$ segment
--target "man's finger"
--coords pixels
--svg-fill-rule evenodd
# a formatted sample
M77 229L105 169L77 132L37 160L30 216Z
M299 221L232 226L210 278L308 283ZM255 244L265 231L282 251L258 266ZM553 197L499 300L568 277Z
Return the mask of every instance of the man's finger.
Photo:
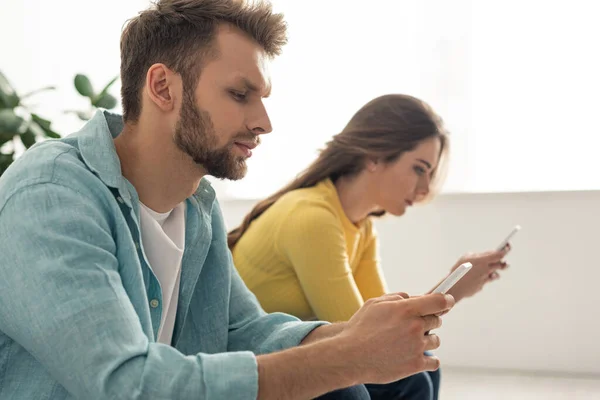
M403 292L398 292L396 293L390 293L383 295L376 299L376 302L389 301L395 301L404 300L409 298L409 295Z
M422 317L424 321L424 331L427 332L431 330L439 328L442 324L442 320L440 317L433 315L430 315Z
M434 371L440 368L440 361L437 357L433 356L428 356L424 355L424 367L421 369L424 371Z
M450 309L455 305L455 299L451 295L438 293L436 294L430 294L415 298L406 299L405 302L410 305L414 315L421 316L434 315Z
M448 313L450 311L448 310L444 311L442 313L436 314L435 315L439 317L440 317Z
M435 334L430 334L425 336L424 336L423 340L425 341L425 351L434 350L440 347L440 337Z

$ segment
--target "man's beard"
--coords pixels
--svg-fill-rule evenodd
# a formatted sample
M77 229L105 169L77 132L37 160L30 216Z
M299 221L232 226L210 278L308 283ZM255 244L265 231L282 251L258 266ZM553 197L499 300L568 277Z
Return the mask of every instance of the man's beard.
M190 156L196 164L200 165L206 170L208 174L220 179L238 180L244 177L247 171L246 157L234 155L235 140L245 140L258 141L256 135L249 133L237 135L231 142L220 148L217 147L218 139L209 113L199 108L195 105L193 94L185 93L179 118L174 135L174 140L178 148Z

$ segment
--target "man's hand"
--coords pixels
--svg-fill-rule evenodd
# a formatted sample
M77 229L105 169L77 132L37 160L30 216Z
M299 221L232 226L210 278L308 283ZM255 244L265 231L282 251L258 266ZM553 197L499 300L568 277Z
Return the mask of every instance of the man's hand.
M392 382L419 372L436 370L440 363L437 358L424 355L425 351L439 348L440 338L434 334L425 333L441 326L441 318L435 315L446 312L454 306L454 299L451 295L434 294L411 298L403 294L389 294L381 297L368 300L364 305L348 322L345 328L335 338L346 343L343 347L348 349L347 362L353 364L358 374L357 383L385 383Z
M333 337L337 335L343 331L347 323L345 322L340 322L327 325L323 325L318 327L312 331L301 341L300 345L304 345L316 342L317 341Z
M510 245L506 245L505 249L476 254L468 254L461 257L451 270L452 273L460 264L470 261L473 265L472 269L458 282L447 292L452 295L457 302L464 298L472 296L482 290L483 286L489 282L499 279L498 270L504 270L508 265L502 260L510 250Z
M274 399L313 398L333 390L363 383L388 383L427 370L436 370L439 366L439 360L434 357L425 356L423 352L439 347L440 341L437 335L426 333L442 325L439 315L452 308L454 301L451 295L434 294L413 298L403 293L395 293L368 300L347 323L319 327L306 337L300 346L274 353L257 356L259 383L258 399Z

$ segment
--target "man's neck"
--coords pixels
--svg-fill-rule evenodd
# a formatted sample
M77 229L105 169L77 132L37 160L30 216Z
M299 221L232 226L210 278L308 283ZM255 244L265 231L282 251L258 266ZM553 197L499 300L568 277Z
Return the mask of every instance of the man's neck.
M133 125L127 124L121 133L115 140L115 146L121 165L121 173L135 188L142 203L153 210L159 212L168 212L196 191L205 172L186 154L179 150L172 140L172 136L167 130L159 131L153 126L144 126L143 121Z

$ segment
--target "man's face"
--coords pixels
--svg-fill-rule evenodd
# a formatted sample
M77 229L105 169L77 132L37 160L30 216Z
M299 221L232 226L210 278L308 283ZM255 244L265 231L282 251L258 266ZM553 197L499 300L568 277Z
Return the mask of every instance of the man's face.
M218 178L236 180L241 179L247 171L246 161L252 154L251 150L260 143L259 135L271 132L272 128L263 101L270 91L270 84L266 69L268 58L260 45L235 28L223 26L218 29L215 44L219 53L218 57L203 67L197 88L183 88L183 98L174 138L176 145L189 156L210 175Z

